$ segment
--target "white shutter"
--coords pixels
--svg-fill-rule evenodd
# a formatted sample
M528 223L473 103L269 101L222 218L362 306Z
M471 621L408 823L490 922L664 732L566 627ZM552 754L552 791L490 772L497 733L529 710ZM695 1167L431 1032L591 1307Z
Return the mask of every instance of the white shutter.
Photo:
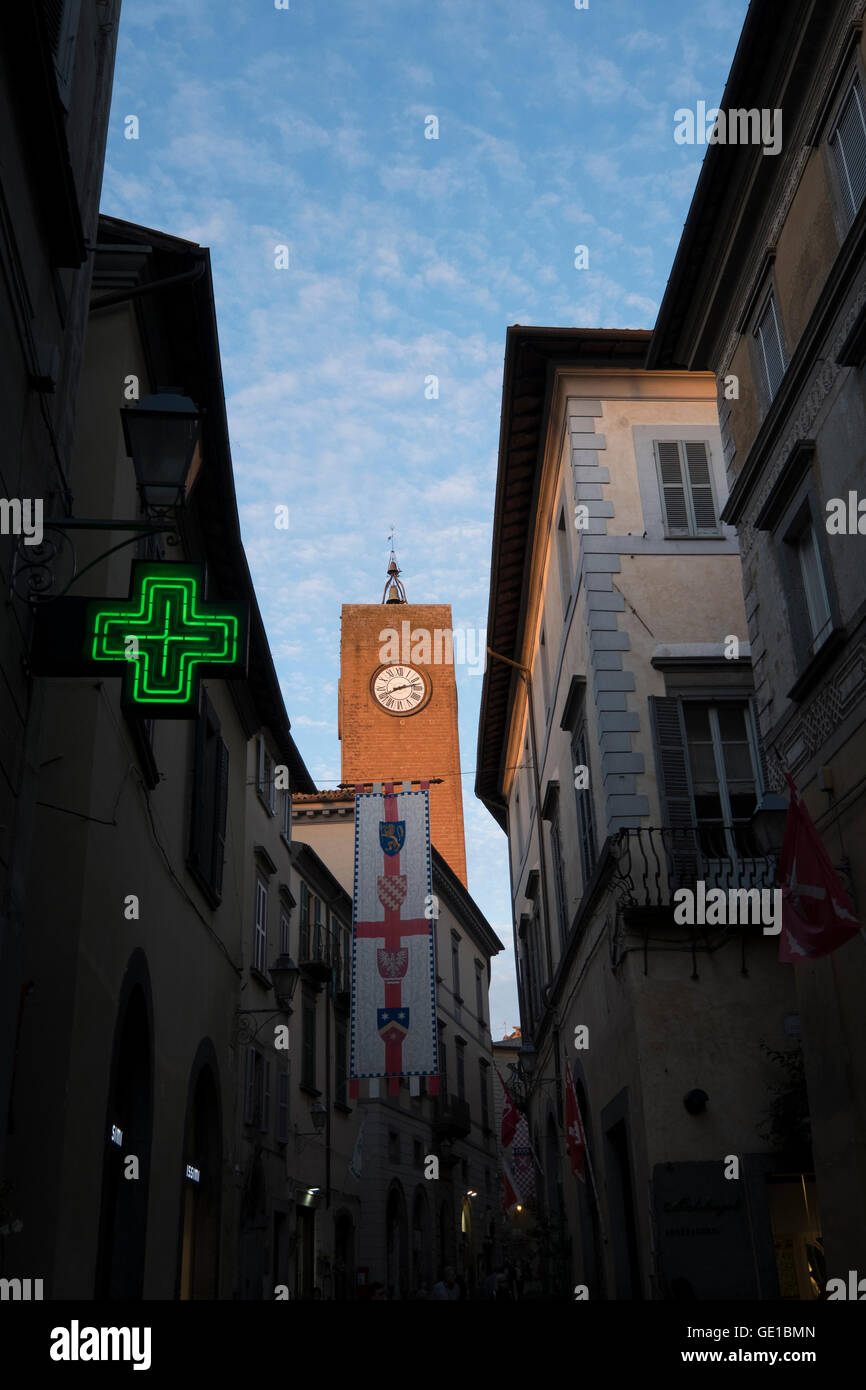
M829 635L832 624L830 607L814 528L810 525L799 538L797 545L807 611L811 630L813 653L817 651Z
M841 110L836 127L830 140L834 155L849 222L853 220L866 194L866 114L863 90L858 76L854 82Z
M658 441L656 445L657 462L667 533L671 535L689 535L689 521L678 442Z
M765 373L765 382L771 401L775 395L785 371L784 351L774 298L771 292L755 329Z
M684 446L695 530L699 534L703 532L717 533L718 527L711 478L708 452L706 443L686 441Z

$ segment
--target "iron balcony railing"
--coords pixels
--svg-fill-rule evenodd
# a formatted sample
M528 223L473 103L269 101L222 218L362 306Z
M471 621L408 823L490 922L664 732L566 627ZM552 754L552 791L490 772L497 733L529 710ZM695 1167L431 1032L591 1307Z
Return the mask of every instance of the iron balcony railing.
M700 880L707 889L770 889L776 886L776 858L760 853L747 825L729 827L692 825L680 827L625 827L611 837L611 850L615 861L614 880L619 901L623 907L661 908L670 906L677 889L687 888L693 891Z
M433 1127L437 1137L452 1138L464 1138L471 1133L471 1114L468 1102L454 1094L441 1091L434 1101Z

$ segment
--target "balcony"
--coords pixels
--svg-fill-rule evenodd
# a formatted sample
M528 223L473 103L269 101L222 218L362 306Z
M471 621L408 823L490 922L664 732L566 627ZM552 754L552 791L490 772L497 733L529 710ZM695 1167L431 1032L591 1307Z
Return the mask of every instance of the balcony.
M614 882L618 899L623 909L663 909L672 907L674 893L682 887L694 891L698 881L703 881L706 888L770 889L776 886L776 859L759 853L747 826L722 827L625 827L611 838L611 850L615 861Z
M671 924L674 910L674 894L682 888L695 892L700 881L708 894L713 889L731 890L771 889L776 886L776 858L759 853L747 824L736 827L688 825L682 827L625 827L611 837L610 846L613 863L613 885L620 912L627 924L651 927L654 921Z
M447 1093L441 1093L435 1100L433 1119L434 1136L439 1139L455 1139L467 1137L471 1131L471 1116L468 1102L454 1095Z
M318 987L330 980L334 969L339 969L340 959L338 945L331 932L318 923L311 923L306 933L302 930L299 943L299 965L303 978Z

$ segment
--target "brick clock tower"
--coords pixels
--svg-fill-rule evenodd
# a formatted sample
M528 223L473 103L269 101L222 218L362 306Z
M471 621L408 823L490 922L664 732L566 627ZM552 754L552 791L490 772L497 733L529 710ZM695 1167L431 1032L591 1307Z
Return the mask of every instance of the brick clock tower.
M455 673L450 647L451 605L409 605L392 550L385 593L380 604L343 605L341 624L341 663L338 735L341 741L341 768L343 784L430 781L431 841L461 881L467 884Z

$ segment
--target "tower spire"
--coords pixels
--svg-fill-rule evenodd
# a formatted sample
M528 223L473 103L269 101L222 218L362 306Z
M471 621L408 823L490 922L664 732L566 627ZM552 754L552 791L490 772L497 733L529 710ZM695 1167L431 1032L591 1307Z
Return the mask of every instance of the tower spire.
M404 604L408 602L404 586L399 577L401 572L397 564L393 544L395 532L392 524L391 532L389 536L390 554L390 559L387 571L387 578L382 600L382 604Z

